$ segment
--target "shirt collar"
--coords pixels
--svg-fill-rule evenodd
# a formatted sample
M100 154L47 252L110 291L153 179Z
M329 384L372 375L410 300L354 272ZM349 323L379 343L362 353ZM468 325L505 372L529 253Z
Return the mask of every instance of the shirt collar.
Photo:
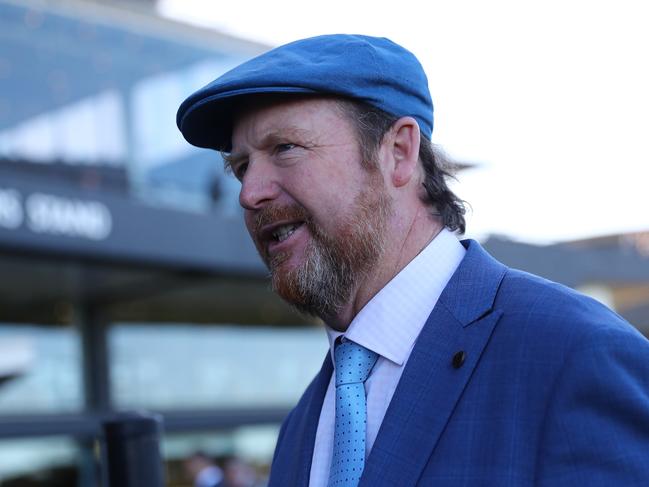
M444 228L428 245L366 304L354 318L345 333L326 327L332 358L335 340L341 335L373 351L400 366L405 363L417 338L443 290L462 260L466 251L453 233Z

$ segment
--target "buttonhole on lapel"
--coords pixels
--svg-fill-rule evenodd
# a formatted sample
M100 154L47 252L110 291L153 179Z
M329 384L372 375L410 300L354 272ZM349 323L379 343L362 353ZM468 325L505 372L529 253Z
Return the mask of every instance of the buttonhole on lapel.
M462 351L462 350L455 353L452 359L452 365L455 369L459 369L464 363L466 359L466 355L465 351Z

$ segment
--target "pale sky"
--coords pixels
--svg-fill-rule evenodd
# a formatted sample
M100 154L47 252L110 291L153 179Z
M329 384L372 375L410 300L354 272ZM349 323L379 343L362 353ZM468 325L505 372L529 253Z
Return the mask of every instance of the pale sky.
M288 0L256 1L160 0L161 13L274 46L299 38L328 33L355 33L388 37L416 53L427 73L436 113L433 139L457 160L479 164L480 168L461 173L454 189L471 204L467 235L480 237L495 233L530 242L547 242L619 232L649 230L649 8L644 0L587 1L551 0L536 2L519 0L402 2L335 0L316 2Z

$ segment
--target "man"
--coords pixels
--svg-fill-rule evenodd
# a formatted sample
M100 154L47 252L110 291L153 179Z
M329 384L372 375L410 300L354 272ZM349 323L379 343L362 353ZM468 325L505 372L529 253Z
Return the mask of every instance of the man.
M226 152L226 162L242 184L240 195L247 227L271 273L273 289L300 310L323 318L332 348L321 370L282 426L271 470L270 486L498 486L649 485L649 343L611 310L562 286L507 268L488 256L475 241L458 242L452 231L464 232L463 203L449 190L439 155L432 150L433 109L423 68L410 52L386 39L334 34L302 40L275 49L228 72L187 99L178 110L178 126L189 143Z

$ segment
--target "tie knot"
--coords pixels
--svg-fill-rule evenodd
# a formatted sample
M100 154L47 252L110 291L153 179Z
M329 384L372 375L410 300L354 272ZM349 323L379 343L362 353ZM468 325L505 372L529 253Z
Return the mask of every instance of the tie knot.
M358 344L348 340L346 340L336 345L334 351L335 361L336 387L345 384L358 383L362 383L366 380L378 357L377 353L373 352Z

